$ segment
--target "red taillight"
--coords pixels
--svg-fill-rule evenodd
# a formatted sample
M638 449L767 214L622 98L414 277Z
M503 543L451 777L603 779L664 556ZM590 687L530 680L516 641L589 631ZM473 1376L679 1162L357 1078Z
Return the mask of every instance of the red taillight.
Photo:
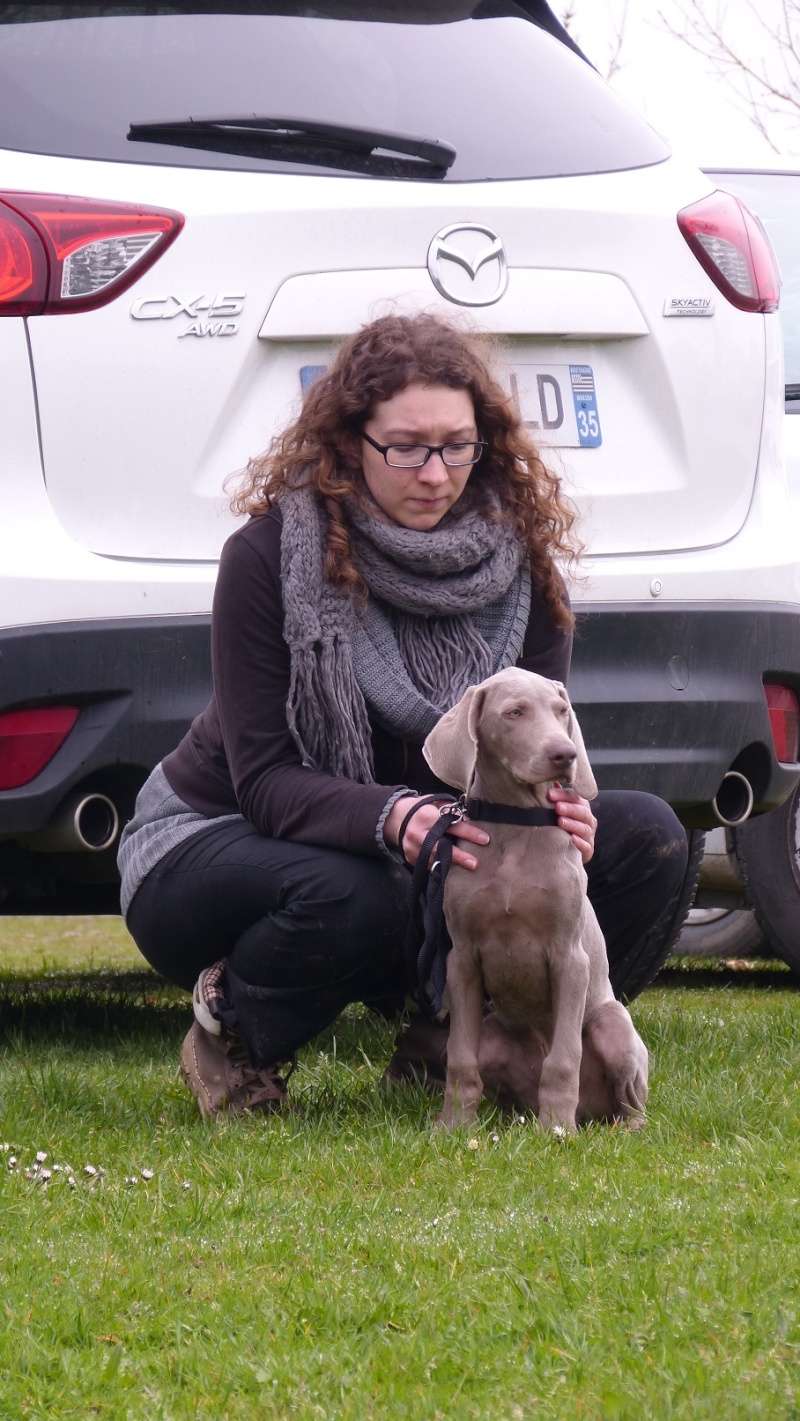
M765 683L764 688L776 758L783 763L797 763L800 745L800 703L797 695L791 688L775 683Z
M130 204L47 194L4 192L0 194L0 315L60 314L93 309L115 298L157 260L183 227L184 219L178 212Z
M749 312L770 312L778 309L781 281L776 259L767 235L759 219L739 200L727 192L717 190L708 197L681 210L677 216L679 228L699 262L724 296L736 307Z
M42 708L17 710L0 714L0 790L14 789L31 781L53 757L61 746L77 720L79 712L75 706L52 706Z

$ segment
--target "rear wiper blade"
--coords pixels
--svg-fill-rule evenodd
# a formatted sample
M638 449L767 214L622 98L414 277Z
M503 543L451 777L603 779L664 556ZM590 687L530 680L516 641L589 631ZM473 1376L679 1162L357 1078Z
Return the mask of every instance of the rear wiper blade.
M238 140L248 153L263 143L300 149L311 147L379 157L383 152L407 155L442 171L449 169L458 154L447 142L387 131L371 130L349 125L286 117L249 115L245 116L211 117L131 123L127 134L128 140L214 148L230 151L230 145Z

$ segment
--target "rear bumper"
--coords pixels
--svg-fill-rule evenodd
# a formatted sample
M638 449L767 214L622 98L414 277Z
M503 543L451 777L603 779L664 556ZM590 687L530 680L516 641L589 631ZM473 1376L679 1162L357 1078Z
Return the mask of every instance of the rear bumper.
M711 805L724 773L733 767L747 775L753 786L757 813L773 808L788 796L800 776L800 766L783 766L775 760L763 688L763 678L775 679L800 692L800 607L783 604L597 604L582 607L579 611L570 687L599 787L648 790L671 802L687 825L707 828L716 822Z
M44 827L71 789L98 788L117 800L122 817L129 813L138 787L154 764L177 744L191 720L208 701L210 682L210 618L206 614L194 616L64 623L0 631L0 712L19 706L65 703L80 706L80 716L60 750L33 781L14 790L0 791L0 836L26 835Z
M713 825L711 803L724 773L734 766L751 779L759 812L774 807L790 794L800 774L800 766L781 766L775 761L761 681L772 676L800 691L800 607L741 603L734 606L707 604L594 604L579 611L570 689L600 788L644 789L672 803L688 825ZM0 839L42 830L71 789L97 788L115 798L123 818L130 810L136 790L152 766L173 748L208 698L210 683L209 617L199 616L66 623L0 631L0 711L23 705L70 702L82 708L77 724L55 757L29 785L0 793Z

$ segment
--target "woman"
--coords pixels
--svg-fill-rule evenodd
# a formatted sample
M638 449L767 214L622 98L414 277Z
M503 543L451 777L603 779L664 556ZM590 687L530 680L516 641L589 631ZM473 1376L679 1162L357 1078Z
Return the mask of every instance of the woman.
M506 394L488 372L479 344L432 315L378 319L349 338L308 393L299 417L250 468L233 509L251 515L223 547L212 615L213 697L178 746L149 776L121 842L122 907L130 930L147 960L163 975L193 990L195 1018L181 1051L182 1072L204 1115L279 1106L287 1091L279 1068L352 1001L403 1000L402 947L409 910L409 872L439 810L418 798L448 789L434 780L419 751L428 730L470 685L513 663L566 682L573 619L554 559L571 557L573 516ZM665 951L686 864L686 836L668 806L648 795L601 793L593 809L568 791L553 791L554 807L587 865L590 895L607 938L612 978L618 991L653 933ZM475 869L470 846L487 840L476 824L455 825L454 863Z

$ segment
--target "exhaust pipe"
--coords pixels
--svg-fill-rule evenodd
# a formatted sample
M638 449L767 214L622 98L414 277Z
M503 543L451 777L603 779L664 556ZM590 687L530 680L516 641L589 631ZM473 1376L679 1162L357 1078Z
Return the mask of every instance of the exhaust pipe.
M728 827L734 827L744 822L751 814L754 803L753 789L748 779L738 771L728 771L723 777L716 795L712 801L713 810L719 822Z
M29 848L38 852L101 852L107 849L114 843L119 831L119 817L115 805L106 795L95 792L77 794L65 803L44 831L24 837Z

